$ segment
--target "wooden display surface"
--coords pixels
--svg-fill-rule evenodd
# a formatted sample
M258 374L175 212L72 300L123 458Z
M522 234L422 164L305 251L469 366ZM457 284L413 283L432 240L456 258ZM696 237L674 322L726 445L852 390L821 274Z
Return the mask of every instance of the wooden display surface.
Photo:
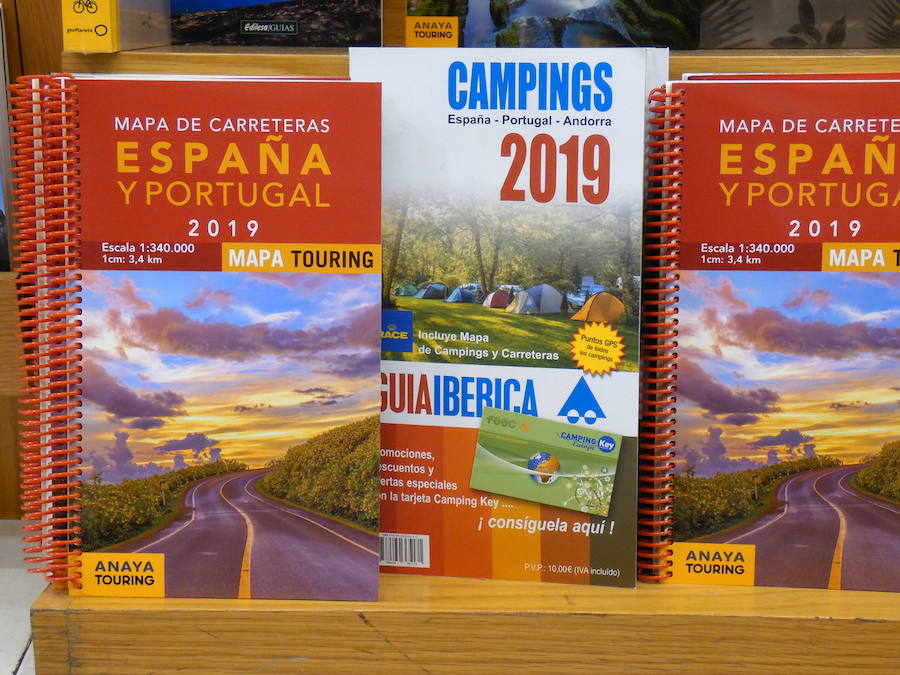
M640 585L636 590L519 582L382 575L381 600L377 603L226 600L71 598L62 590L48 588L31 609L37 673L162 673L433 672L632 672L644 670L712 671L855 672L862 669L896 673L900 627L900 595L887 593L712 586Z
M186 47L161 47L110 54L91 54L63 53L62 66L66 72L133 73L163 74L168 73L332 77L348 76L348 49ZM900 52L892 50L708 50L670 53L670 77L674 79L687 72L895 72L900 73Z

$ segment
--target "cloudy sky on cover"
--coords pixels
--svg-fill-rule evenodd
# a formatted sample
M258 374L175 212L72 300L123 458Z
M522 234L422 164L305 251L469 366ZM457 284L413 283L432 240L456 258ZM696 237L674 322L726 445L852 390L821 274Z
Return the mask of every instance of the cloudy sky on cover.
M678 455L700 475L712 475L815 454L828 454L851 464L879 451L883 443L900 438L900 275L893 273L751 272L682 271L680 287L678 394Z
M222 457L261 466L310 436L378 411L379 336L375 328L380 314L379 275L266 274L207 272L83 272L83 377L85 476L99 470L105 483L140 477Z

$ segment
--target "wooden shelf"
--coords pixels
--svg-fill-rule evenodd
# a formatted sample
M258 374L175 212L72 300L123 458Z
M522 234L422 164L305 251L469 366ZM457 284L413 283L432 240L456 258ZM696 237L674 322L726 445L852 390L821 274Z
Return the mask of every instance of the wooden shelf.
M519 582L382 575L381 601L373 603L159 599L71 598L62 590L47 589L31 610L38 673L169 673L186 669L193 673L398 672L491 672L638 671L648 669L732 671L854 671L865 668L887 672L895 669L900 628L900 605L897 594L709 586L643 585L633 590Z
M112 54L90 54L64 53L61 65L66 72L135 73L162 74L168 73L340 77L348 75L348 49L300 49L201 47L160 47ZM708 50L688 52L672 52L670 56L670 77L679 79L684 72L900 72L900 52L893 50Z

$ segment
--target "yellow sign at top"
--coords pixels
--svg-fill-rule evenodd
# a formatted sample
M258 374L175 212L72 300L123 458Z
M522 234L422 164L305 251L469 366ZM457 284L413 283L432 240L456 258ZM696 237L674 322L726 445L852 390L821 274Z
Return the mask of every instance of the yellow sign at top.
M406 47L459 47L459 18L454 16L407 16L406 21Z

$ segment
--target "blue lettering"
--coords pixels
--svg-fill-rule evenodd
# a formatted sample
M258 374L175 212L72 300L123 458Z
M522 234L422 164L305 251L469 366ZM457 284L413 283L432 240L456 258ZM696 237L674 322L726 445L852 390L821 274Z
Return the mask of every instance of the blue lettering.
M441 397L440 376L436 375L434 377L434 415L442 415L441 406Z
M469 405L473 399L474 395L471 390L471 385L475 382L475 378L468 376L463 376L462 381L461 412L463 417L474 417L475 415Z
M499 407L504 410L511 410L514 412L519 412L518 406L510 406L511 396L512 391L519 391L521 388L518 381L510 379L504 383L503 392L503 396Z
M491 399L491 379L478 377L476 381L477 400L476 404L477 410L477 415L480 419L484 407L493 407ZM499 380L497 380L498 384L499 386Z
M478 418L482 416L484 408L490 407L537 416L537 405L533 379L519 380L512 378L492 378L469 376L432 375L430 379L421 374L418 387L413 386L412 374L392 374L384 379L388 389L382 391L384 398L382 402L384 408L400 413L469 417ZM394 400L405 401L405 407L392 405Z
M572 107L574 110L581 111L589 110L591 103L591 88L589 84L584 84L584 81L590 79L590 69L585 62L580 62L573 65L572 69L571 84L571 95Z
M613 93L609 80L612 76L612 65L607 62L592 64L585 62L568 63L564 62L515 63L503 62L474 62L468 65L460 61L453 61L448 68L448 104L453 110L472 109L526 110L532 107L538 110L608 111L612 107Z
M548 90L546 85L547 79L547 63L538 63L539 81L542 85L538 91L538 110L547 110Z
M536 417L538 415L536 399L534 389L533 381L529 379L526 382L522 405L520 411L522 414L531 415Z
M569 63L552 63L550 73L550 96L551 94L550 107L553 110L567 110L569 107L568 85L569 79Z
M458 90L458 85L467 82L467 74L465 65L461 62L455 61L450 64L448 71L448 102L451 107L456 110L460 110L466 106L466 89Z
M514 100L515 94L515 64L511 63L504 63L492 62L490 66L491 82L490 109L514 109L515 104Z
M613 100L612 88L605 78L612 77L612 66L607 62L597 63L594 69L594 85L599 89L599 93L594 94L594 108L598 111L607 111L611 108Z
M449 416L454 416L459 414L460 410L460 401L459 397L460 385L458 378L445 376L444 378L444 391L443 395L444 407L444 415Z
M518 97L518 109L528 109L528 93L536 88L537 82L537 71L533 63L518 63L519 92Z
M485 64L481 62L472 63L471 72L471 83L469 91L469 98L468 107L471 109L484 109L488 108L488 94L487 77L485 69Z

